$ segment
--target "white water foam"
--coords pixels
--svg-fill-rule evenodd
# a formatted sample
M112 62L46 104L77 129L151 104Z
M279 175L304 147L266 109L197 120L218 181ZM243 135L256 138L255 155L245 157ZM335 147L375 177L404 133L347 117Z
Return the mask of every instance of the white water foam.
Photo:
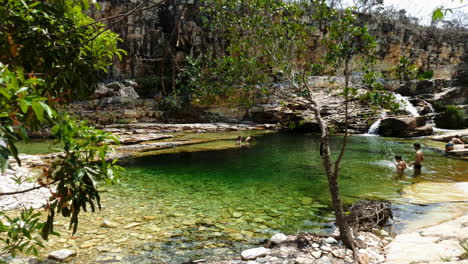
M386 118L386 113L384 112L382 112L380 118L372 124L367 133L363 135L370 136L378 136L378 129L380 124L382 120L382 119Z
M390 168L393 169L395 168L395 164L392 162L388 160L380 160L376 161L370 162L370 164L375 165L382 167Z
M419 117L420 115L417 110L416 107L411 104L407 97L402 96L402 95L397 93L393 93L393 94L400 105L400 109L402 109L408 112L413 116L415 117Z
M400 109L404 110L408 112L413 116L415 117L419 117L420 115L417 110L416 107L411 104L407 97L402 96L402 95L397 93L393 93L394 96L400 106ZM386 116L385 112L382 112L381 116L378 120L373 123L366 134L363 135L370 136L377 136L378 134L378 129L382 119L386 118ZM432 105L429 104L431 109L432 111Z

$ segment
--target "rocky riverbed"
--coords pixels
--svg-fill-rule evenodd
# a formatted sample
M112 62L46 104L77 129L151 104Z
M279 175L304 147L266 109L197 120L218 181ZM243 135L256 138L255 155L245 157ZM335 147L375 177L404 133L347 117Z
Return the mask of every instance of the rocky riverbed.
M267 219L252 215L245 211L232 211L224 224L210 221L201 215L184 215L184 206L171 203L159 206L176 206L180 211L169 218L162 218L163 211L153 211L145 206L145 200L152 197L145 197L144 191L140 192L143 198L140 203L132 206L141 208L149 214L139 214L140 210L127 209L126 213L132 217L114 217L113 212L108 210L107 204L117 196L110 190L103 200L104 210L96 214L86 214L86 218L91 220L82 222L82 227L76 235L69 236L67 219L57 219L57 228L66 236L51 239L48 246L51 250L69 249L58 256L69 256L73 263L104 262L127 263L186 263L190 262L211 263L342 263L350 261L350 252L342 248L339 242L333 242L329 237L313 236L307 234L285 235L275 235L286 240L274 242L275 238L271 238L269 242L264 240L268 235L247 229L235 230L229 227L229 219L233 217L242 221L246 219L268 228L275 219L275 212L266 208L260 208L272 215ZM385 247L393 238L380 230L374 230L374 233L358 234L357 239L363 241L360 246L360 255L370 263L380 263L387 260L387 251ZM428 203L433 204L442 203L441 207L448 207L454 200L441 200L436 198L446 196L439 191L447 189L449 193L454 193L451 185L435 184L442 187L433 191L434 195L423 200L410 200L416 203ZM204 139L204 134L187 134L183 136L174 134L174 137L164 136L161 141ZM421 182L404 190L404 196L410 199L428 187ZM221 134L216 138L227 142L226 147L235 147L233 136L242 132L238 130L227 134ZM34 156L30 156L29 167L44 165L44 161ZM442 219L438 219L437 223L425 223L417 229L440 223L459 216L454 214ZM452 241L450 245L454 247L451 257L454 261L460 252L460 245ZM203 252L208 252L213 256L233 259L221 262L204 257ZM249 245L255 245L256 250L245 252L243 247L239 245L249 238ZM311 211L309 201L290 201L292 203ZM180 255L181 250L190 250L201 253L188 258ZM463 202L464 189L460 189L457 204ZM175 231L169 226L176 224L183 232ZM181 146L200 148L203 144ZM253 259L250 254L256 252L262 253ZM185 241L183 237L193 237L194 241ZM306 246L301 245L303 239L307 239ZM246 135L254 132L246 130ZM176 151L169 147L166 151ZM197 244L197 240L206 242ZM300 209L294 208L293 213ZM178 222L179 217L184 220ZM160 249L167 251L161 253ZM9 171L10 176L14 171ZM53 258L57 258L56 253Z

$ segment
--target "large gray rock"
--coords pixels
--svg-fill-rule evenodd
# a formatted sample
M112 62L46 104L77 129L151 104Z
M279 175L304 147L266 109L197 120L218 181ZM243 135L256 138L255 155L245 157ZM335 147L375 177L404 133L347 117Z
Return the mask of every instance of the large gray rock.
M131 99L135 99L139 98L139 96L137 92L136 92L132 86L128 86L121 88L118 92L121 97L129 98Z
M392 137L413 137L431 135L433 132L432 127L424 125L426 124L425 117L391 117L382 120L379 126L378 133L380 135Z
M90 98L93 99L98 99L106 97L110 97L116 94L112 91L114 90L107 87L102 84L99 84L98 83L97 88L94 93Z
M76 251L68 249L62 249L60 250L54 251L49 253L48 258L53 260L64 261L77 255Z
M394 91L404 96L412 96L416 95L434 93L435 89L434 81L432 80L424 80L422 81L414 80L406 83L402 85Z
M241 255L242 259L247 260L254 260L260 257L263 257L267 255L271 254L271 250L267 248L261 247L257 247L259 248L254 248L245 250L241 252Z
M425 94L432 94L442 92L444 88L449 87L452 83L451 79L447 79L439 78L441 79L421 80L412 80L401 85L396 89L394 91L404 96L413 96Z

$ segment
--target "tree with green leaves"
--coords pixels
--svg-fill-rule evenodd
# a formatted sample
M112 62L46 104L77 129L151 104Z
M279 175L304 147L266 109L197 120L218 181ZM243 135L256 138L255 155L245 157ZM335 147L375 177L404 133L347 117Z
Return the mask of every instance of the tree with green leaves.
M468 4L466 4L456 7L449 8L442 6L439 7L435 9L432 13L432 21L439 21L443 19L447 16L448 13L453 13L454 10L461 9L467 6L468 6ZM459 0L460 4L464 2L464 0ZM456 0L452 0L452 2L454 1Z
M180 76L181 82L187 84L194 94L194 99L209 103L213 102L251 105L268 92L265 87L276 79L292 75L294 61L304 56L307 49L309 30L308 21L304 20L306 12L306 3L301 1L293 2L288 2L280 0L247 0L243 1L225 0L203 0L201 8L203 24L215 44L212 49L205 51L203 55L196 58L188 58L189 67L185 68Z
M219 36L218 40L225 44L225 49L216 50L199 60L191 58L188 70L189 84L203 92L214 94L231 89L231 94L238 94L247 91L246 95L265 89L273 82L285 82L289 84L289 91L281 95L287 100L292 100L295 96L300 95L307 99L321 130L321 152L324 169L328 179L333 207L342 240L347 247L354 249L353 241L340 198L338 181L341 169L341 162L345 154L348 139L349 105L352 101L361 100L380 107L392 102L392 96L384 92L381 84L376 81L377 74L369 69L374 61L372 54L376 46L375 40L369 33L365 24L358 20L355 11L348 9L339 11L329 7L328 2L323 0L297 1L286 2L278 1L246 0L242 1L228 0L204 0L203 10L205 25L213 36ZM345 79L340 94L343 100L344 122L345 131L342 144L337 156L333 158L329 145L330 137L330 124L321 116L321 106L314 96L314 91L309 85L309 77L316 75L341 76ZM359 90L356 83L351 83L350 76L361 69L363 73L361 87L366 88ZM320 37L317 43L317 31Z
M27 140L27 130L31 131L49 126L57 144L63 151L43 171L38 186L20 191L0 193L0 197L26 192L39 188L50 188L51 196L46 206L47 221L42 224L37 213L26 207L18 217L5 216L4 220L0 220L0 240L4 245L0 252L14 254L19 251L38 255L37 246L43 246L42 241L36 234L39 230L43 239L54 233L53 224L55 215L59 214L70 218L70 227L76 232L80 211L100 209L100 198L97 188L98 182L105 181L110 183L117 181L116 172L121 169L114 161L108 162L108 154L112 151L111 144L118 144L117 139L112 135L73 120L66 114L57 112L57 106L90 94L99 74L106 71L116 57L120 57L126 53L116 47L119 37L104 25L93 20L84 13L90 4L89 0L76 1L72 0L4 0L0 6L0 93L0 138L4 144L0 144L0 160L2 173L9 167L9 157L14 157L19 165L22 165L15 144L21 140Z

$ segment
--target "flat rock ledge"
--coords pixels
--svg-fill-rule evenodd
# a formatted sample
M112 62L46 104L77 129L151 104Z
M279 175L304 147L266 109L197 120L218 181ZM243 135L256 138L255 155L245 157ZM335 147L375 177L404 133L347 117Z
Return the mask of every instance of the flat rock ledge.
M245 250L241 252L239 259L213 262L209 262L209 264L306 264L349 264L354 262L352 251L344 247L342 243L333 236L327 237L319 236L308 233L300 233L296 235L285 235L280 233L274 235L264 247L258 247ZM361 263L375 264L380 263L385 263L386 259L385 254L385 248L393 239L385 230L374 230L374 233L368 232L359 232L356 237L358 255ZM203 263L207 263L201 260L194 262Z
M465 251L460 244L468 239L468 215L466 212L464 215L453 220L426 228L420 229L414 232L398 235L395 238L387 247L387 264L414 263L460 263L467 264L468 260L461 260L460 257Z

